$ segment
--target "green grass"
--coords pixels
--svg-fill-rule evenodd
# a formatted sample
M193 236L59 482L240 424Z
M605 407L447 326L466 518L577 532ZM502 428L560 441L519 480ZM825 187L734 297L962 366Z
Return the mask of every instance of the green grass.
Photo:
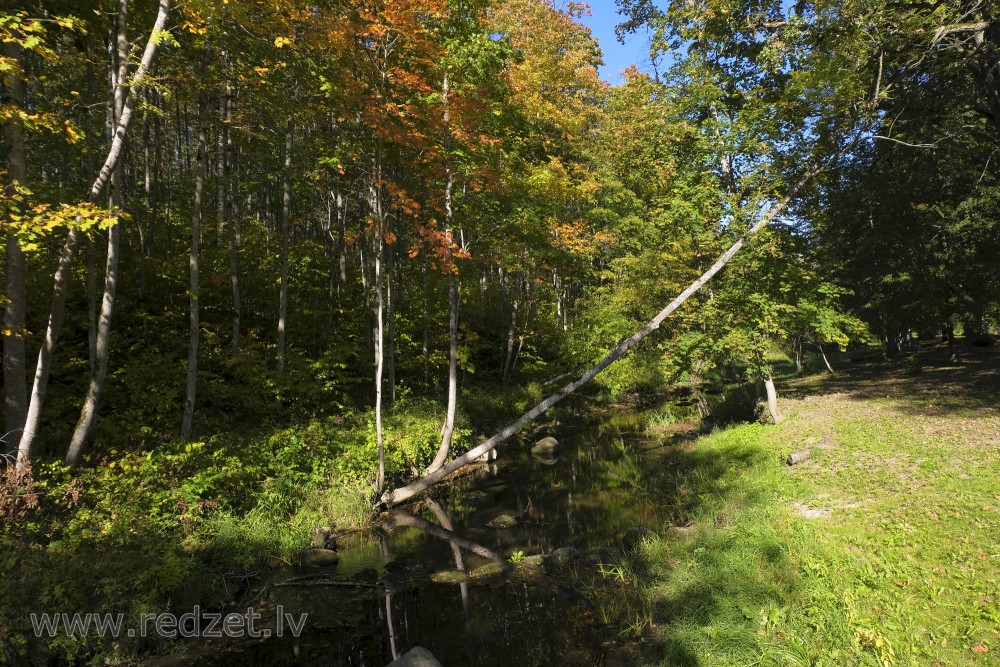
M989 388L998 378L995 355L979 362L951 368L933 357L921 359L923 372L915 377L907 365L808 378L783 389L797 396L782 405L789 418L778 426L744 425L713 433L671 456L647 486L661 500L666 524L694 526L682 535L668 528L641 543L633 556L640 599L651 600L655 636L663 665L873 665L1000 665L1000 411ZM812 458L790 469L782 460L789 452L810 446Z

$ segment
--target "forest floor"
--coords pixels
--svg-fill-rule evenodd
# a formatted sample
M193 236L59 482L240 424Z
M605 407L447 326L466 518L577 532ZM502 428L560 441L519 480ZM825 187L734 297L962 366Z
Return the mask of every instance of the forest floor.
M1000 365L998 348L959 347L959 362L951 362L946 348L934 345L895 364L853 364L837 373L787 379L780 385L786 419L778 425L743 425L712 433L678 448L646 485L663 503L667 528L642 543L627 564L642 600L627 623L654 640L647 656L663 657L663 665L878 665L1000 665ZM809 448L810 458L794 466L786 464L788 453Z

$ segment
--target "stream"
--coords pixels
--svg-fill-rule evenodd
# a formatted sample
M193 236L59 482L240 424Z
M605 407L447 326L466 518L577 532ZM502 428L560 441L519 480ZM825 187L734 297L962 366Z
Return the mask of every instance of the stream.
M193 665L317 665L382 667L415 646L427 647L445 667L502 667L536 665L626 665L638 659L641 632L623 633L612 612L621 610L628 585L613 567L625 548L660 523L647 495L638 490L644 473L671 445L669 440L643 440L640 415L628 413L574 430L556 427L537 436L556 436L560 445L555 455L532 455L529 442L504 445L498 459L434 490L431 499L389 514L377 529L339 537L339 564L324 569L279 569L243 595L242 609L253 606L270 637L209 648ZM308 614L298 638L292 636L287 623L282 623L283 636L276 637L279 605L282 618L297 619Z

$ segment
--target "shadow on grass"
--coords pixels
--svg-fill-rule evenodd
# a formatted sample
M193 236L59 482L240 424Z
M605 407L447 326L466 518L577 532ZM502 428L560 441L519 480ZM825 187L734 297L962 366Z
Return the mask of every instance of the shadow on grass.
M864 357L857 362L838 365L836 375L824 373L787 380L778 387L784 397L801 398L811 395L841 393L858 400L890 400L893 408L905 414L932 416L981 409L1000 409L1000 396L995 389L1000 386L1000 346L979 347L965 342L957 342L953 351L945 344L930 345L890 362Z
M779 533L781 507L773 501L778 476L782 474L781 465L770 451L760 445L768 428L757 424L748 424L712 434L695 444L678 445L648 470L642 484L655 499L665 528L646 539L626 556L644 596L651 622L659 628L657 650L659 664L682 667L701 666L701 657L710 654L725 664L759 664L762 654L770 658L761 664L795 664L802 650L793 642L781 637L778 628L788 600L794 595L799 575L788 554L786 538Z

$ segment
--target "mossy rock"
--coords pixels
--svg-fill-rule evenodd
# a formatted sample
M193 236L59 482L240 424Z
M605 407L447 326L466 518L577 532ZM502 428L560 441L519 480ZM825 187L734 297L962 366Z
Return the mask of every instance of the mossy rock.
M475 569L469 574L469 578L473 580L479 580L488 579L500 576L504 574L508 571L508 567L504 564L499 562L490 562Z
M560 446L558 441L553 437L546 437L539 440L532 446L531 451L532 454L541 455L547 455L551 456L557 452Z
M498 516L486 523L486 526L495 529L506 529L511 528L517 525L516 519L512 515L504 513Z
M458 570L445 570L443 571L436 572L431 575L431 580L436 583L443 584L455 584L464 582L467 577L466 573Z

